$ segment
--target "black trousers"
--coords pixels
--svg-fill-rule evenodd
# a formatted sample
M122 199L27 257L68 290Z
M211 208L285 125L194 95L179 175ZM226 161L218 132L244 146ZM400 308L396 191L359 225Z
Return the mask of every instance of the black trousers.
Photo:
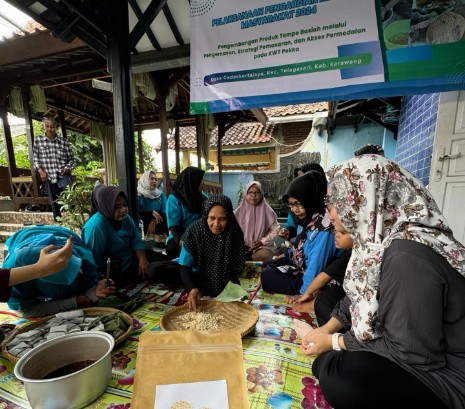
M317 296L315 300L314 308L316 317L317 318L318 326L323 326L330 319L332 311L341 299L345 296L345 292L342 286L336 285L329 286L325 286Z
M168 259L172 260L180 256L181 248L174 238L172 238L167 241L166 246L166 252Z
M315 359L312 369L314 376L318 378L322 392L327 401L336 409L362 409L366 408L373 409L448 409L441 399L416 377L388 359L370 352L363 352L331 351L321 355Z
M282 272L276 267L287 264L284 260L282 264L278 262L277 264L267 265L263 270L261 275L262 289L269 293L276 293L290 295L294 295L299 294L303 279L303 274L299 273L295 274L291 272L285 273Z
M57 221L57 217L61 217L61 213L60 209L61 205L56 202L57 199L61 192L61 189L59 188L57 183L53 183L49 180L48 180L44 182L47 193L47 194L51 203L51 207L53 215L55 221Z

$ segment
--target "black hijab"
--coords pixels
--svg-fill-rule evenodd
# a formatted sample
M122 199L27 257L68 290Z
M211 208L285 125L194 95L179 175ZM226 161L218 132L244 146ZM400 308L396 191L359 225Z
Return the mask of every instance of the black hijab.
M98 212L102 214L112 225L116 230L120 229L122 225L122 221L118 221L114 219L115 210L117 198L121 196L127 201L127 196L119 187L115 186L110 186L101 184L96 186L93 190L92 195L92 214Z
M244 247L244 238L242 230L237 221L234 215L231 200L225 195L217 194L219 195L211 195L205 203L203 217L188 227L182 238L183 244L188 252L192 255L197 269L199 288L203 295L213 296L214 297L221 293L228 281L238 282L238 276L242 273L245 264ZM208 215L211 209L214 205L221 205L225 210L228 221L225 230L220 234L215 234L210 231L207 222Z
M305 240L307 231L310 230L330 230L331 226L328 222L324 221L326 214L326 210L324 202L324 198L327 193L327 182L325 174L315 170L311 170L293 180L290 185L286 193L283 197L283 200L287 205L289 197L294 197L302 204L305 209L306 215L305 219L294 218L303 228L301 233L295 238L294 245L297 249L301 240Z
M190 166L186 168L179 174L174 183L172 192L187 208L192 213L202 213L204 198L202 194L199 190L199 187L204 175L205 171L196 167Z
M306 226L311 219L313 214L318 213L324 213L325 209L324 198L327 192L327 182L325 174L315 170L311 170L293 180L290 184L286 193L283 197L283 202L287 204L290 196L295 197L304 206L306 213L306 218L297 222L300 224Z

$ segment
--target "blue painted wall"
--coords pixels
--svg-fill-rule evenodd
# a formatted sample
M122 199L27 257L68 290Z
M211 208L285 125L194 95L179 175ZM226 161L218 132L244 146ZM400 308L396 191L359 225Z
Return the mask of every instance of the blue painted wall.
M368 123L359 125L357 133L354 132L354 128L350 125L344 126L337 126L333 134L328 136L327 151L327 156L323 155L323 167L326 169L347 159L353 157L354 151L367 144L377 144L384 147L386 156L391 159L395 159L395 141L391 132L387 131L379 125L370 122Z
M253 175L250 173L223 173L223 193L231 199L234 210L238 204L238 196L237 194L241 181L244 188L248 182L253 179ZM211 181L218 182L218 173L217 172L213 173L205 173L204 179Z
M425 94L405 97L401 109L399 131L396 152L396 161L407 169L426 185L429 183L429 178L431 163L431 156L433 147L439 101L439 93L433 94Z

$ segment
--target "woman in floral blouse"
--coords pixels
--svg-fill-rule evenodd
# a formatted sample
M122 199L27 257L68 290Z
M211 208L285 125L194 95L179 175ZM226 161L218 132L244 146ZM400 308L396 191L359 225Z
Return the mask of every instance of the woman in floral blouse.
M343 227L352 235L354 244L351 258L346 271L344 286L347 295L334 310L327 324L303 336L302 348L307 355L318 355L313 364L313 373L319 379L322 393L334 408L465 408L465 247L456 240L432 197L423 184L402 167L380 155L370 154L356 157L346 161L328 171L328 208L334 228Z

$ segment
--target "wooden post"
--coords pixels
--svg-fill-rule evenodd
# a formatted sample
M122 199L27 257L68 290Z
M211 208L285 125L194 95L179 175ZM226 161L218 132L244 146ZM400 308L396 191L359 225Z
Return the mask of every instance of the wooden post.
M159 120L161 141L162 161L164 192L167 197L171 191L171 185L169 175L168 150L168 141L167 137L168 133L168 124L166 106L166 98L168 94L167 83L168 85L168 79L166 73L158 72L156 78L154 74L152 77L157 86L157 94L159 109Z
M58 114L61 130L63 138L67 139L67 134L66 121L64 113L62 110L58 110Z
M175 149L176 169L176 175L179 175L180 171L180 131L178 122L176 122L175 131Z
M140 173L144 173L144 169L143 152L143 144L142 133L142 129L140 126L137 128L138 146L138 153L139 167L139 171Z
M39 185L37 175L37 171L35 170L33 158L34 134L32 119L32 115L29 103L30 95L30 91L28 86L22 86L21 88L23 105L24 109L24 116L26 128L26 132L28 144L28 154L30 162L31 175L35 197L39 197Z
M223 187L222 164L222 144L223 138L225 135L226 130L225 119L223 115L220 115L215 118L218 122L218 141L217 152L218 174L218 181L221 185L220 190L221 188L221 193L223 193Z
M195 119L196 119L196 140L197 152L198 164L198 168L201 168L201 157L202 155L199 140L199 136L201 131L201 127L200 123L201 117L200 115L197 115Z
M12 200L14 200L14 191L12 178L17 175L17 170L13 147L11 131L8 119L6 106L2 104L0 107L0 118L3 124L7 160L9 177L10 181L11 193Z
M127 194L129 211L130 215L137 220L137 201L136 178L135 143L133 125L133 116L131 96L131 81L129 35L128 6L127 2L117 1L112 4L113 17L112 20L114 27L119 27L114 32L111 37L108 37L107 58L110 73L112 73L114 118L115 132L117 166L119 187Z

